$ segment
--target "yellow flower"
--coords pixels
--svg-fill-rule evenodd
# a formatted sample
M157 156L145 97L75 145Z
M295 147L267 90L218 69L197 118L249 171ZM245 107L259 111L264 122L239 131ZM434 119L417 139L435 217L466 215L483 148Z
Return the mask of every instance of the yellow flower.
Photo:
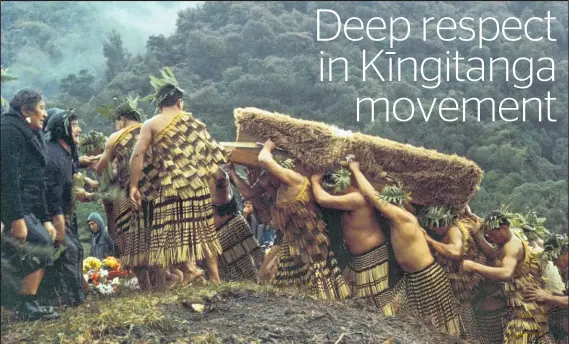
M120 268L120 262L117 258L110 256L108 257L106 257L103 261L103 265L111 270L116 270Z
M83 264L83 272L85 273L90 270L99 270L102 264L100 260L94 257L88 257L84 259Z

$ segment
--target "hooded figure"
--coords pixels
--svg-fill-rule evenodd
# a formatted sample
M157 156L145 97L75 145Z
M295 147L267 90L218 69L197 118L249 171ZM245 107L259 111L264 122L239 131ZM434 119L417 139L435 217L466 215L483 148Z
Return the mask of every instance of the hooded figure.
M87 222L90 230L93 234L92 242L91 247L91 256L95 257L99 259L103 259L109 256L115 256L115 247L113 241L108 232L108 230L104 223L103 219L99 213L94 212L89 215Z
M71 152L74 164L74 173L77 172L79 163L79 155L77 146L73 141L72 134L71 121L77 119L77 118L73 110L68 111L58 108L51 108L47 110L48 116L44 123L43 131L46 133L46 140L49 141L54 142L60 139L64 140L71 148Z

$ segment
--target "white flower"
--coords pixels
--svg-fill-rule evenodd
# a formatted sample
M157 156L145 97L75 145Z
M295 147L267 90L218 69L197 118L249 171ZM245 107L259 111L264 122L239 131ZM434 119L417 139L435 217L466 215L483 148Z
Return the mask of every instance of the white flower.
M113 293L114 291L111 285L101 283L96 287L97 291L104 295L109 295Z
M138 281L136 277L134 277L128 280L124 283L124 286L130 289L139 289L139 286Z
M120 285L119 277L115 277L111 282L110 285Z
M101 269L100 273L100 277L102 278L106 278L108 275L108 270L104 269Z

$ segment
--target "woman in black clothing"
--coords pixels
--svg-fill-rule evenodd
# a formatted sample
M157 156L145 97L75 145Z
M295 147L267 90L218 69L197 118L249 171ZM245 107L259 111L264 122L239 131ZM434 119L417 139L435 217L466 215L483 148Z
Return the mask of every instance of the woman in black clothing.
M18 92L9 103L10 107L9 111L1 116L1 182L2 188L1 199L2 221L6 226L11 237L20 241L44 247L53 247L53 240L55 236L55 229L50 220L46 200L45 171L47 159L45 143L41 131L46 116L45 105L41 92L30 89L23 89ZM25 271L20 271L22 277L21 290L21 301L18 308L19 313L23 318L40 319L52 319L58 316L52 309L41 307L38 303L36 295L44 273L44 268L52 264L52 259L44 259L25 267Z
M47 110L51 115L45 127L48 157L46 173L47 191L47 206L56 229L56 247L64 247L65 251L51 269L50 279L45 281L46 288L42 287L42 297L63 306L75 306L84 302L85 296L83 288L82 264L83 258L83 248L79 239L76 215L74 207L73 186L73 176L76 170L74 155L81 131L77 116L71 111L54 108Z

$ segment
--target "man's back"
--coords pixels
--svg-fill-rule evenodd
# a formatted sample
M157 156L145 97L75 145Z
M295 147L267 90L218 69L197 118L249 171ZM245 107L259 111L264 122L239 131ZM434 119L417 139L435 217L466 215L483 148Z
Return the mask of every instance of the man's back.
M407 221L391 221L391 241L396 259L405 272L412 272L420 270L432 264L434 260L422 229L414 216L410 214L408 215L413 218Z
M153 172L146 175L141 190L148 199L155 199L159 194L165 197L180 197L184 199L195 196L199 189L209 194L209 178L217 169L218 164L227 163L227 154L221 146L211 137L203 123L193 117L191 113L180 111L171 110L162 113L145 122L142 128L138 143L145 142L152 151L151 155L145 156L145 168L152 167ZM133 156L137 153L135 148Z
M184 113L181 111L169 111L158 114L144 122L144 124L150 127L152 138L157 134L166 128L176 117L178 115Z

